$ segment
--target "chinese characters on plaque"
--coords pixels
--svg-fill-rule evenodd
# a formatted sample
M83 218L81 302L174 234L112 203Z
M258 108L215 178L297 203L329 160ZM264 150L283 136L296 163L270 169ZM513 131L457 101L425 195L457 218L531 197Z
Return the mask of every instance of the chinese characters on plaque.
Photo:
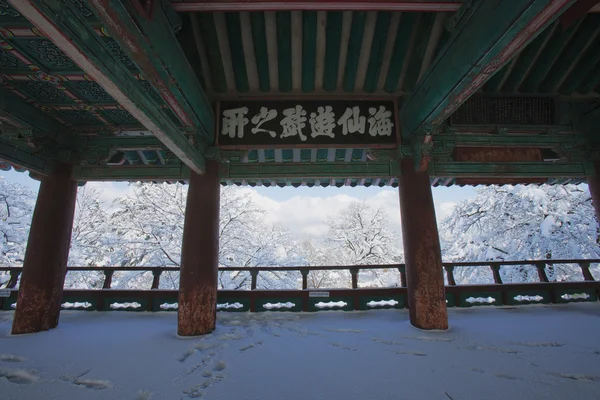
M224 147L246 147L300 145L304 147L335 146L358 146L367 145L383 147L395 147L397 143L396 110L394 101L343 101L339 100L323 101L287 101L233 102L220 102L219 120L218 145Z

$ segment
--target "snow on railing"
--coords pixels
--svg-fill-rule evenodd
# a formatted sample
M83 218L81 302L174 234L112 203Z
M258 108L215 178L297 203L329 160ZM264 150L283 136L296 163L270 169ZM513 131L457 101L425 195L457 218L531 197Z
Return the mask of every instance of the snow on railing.
M217 304L217 310L224 309L238 309L243 308L243 304L239 303L240 302L237 302L233 303L227 303Z
M486 304L491 304L495 302L496 300L495 298L491 297L470 297L466 299L465 300L465 301L471 304L479 303Z
M166 302L160 305L160 307L161 309L166 310L177 310L178 308L178 303L166 303Z
M68 302L64 302L66 303L61 304L61 307L67 309L83 308L86 309L92 307L92 303L88 302L72 302L74 303Z
M125 302L123 303L115 302L111 304L110 303L110 308L113 309L126 309L131 308L136 309L141 307L141 304L137 302Z
M279 302L277 303L267 303L263 304L263 307L268 310L273 309L290 309L295 307L295 303L289 302L283 303Z
M391 299L392 300L370 301L366 304L367 306L372 308L377 307L394 306L398 304L398 301Z
M330 308L334 308L338 307L341 308L347 306L347 302L341 301L335 302L331 301L329 302L320 302L315 304L315 308L316 307L320 309Z
M537 295L533 296L527 295L519 295L514 297L514 300L521 302L524 301L533 301L538 302L543 300L544 298L541 296Z
M562 299L569 300L585 299L589 299L590 297L590 295L586 293L578 293L574 294L563 294L561 297Z

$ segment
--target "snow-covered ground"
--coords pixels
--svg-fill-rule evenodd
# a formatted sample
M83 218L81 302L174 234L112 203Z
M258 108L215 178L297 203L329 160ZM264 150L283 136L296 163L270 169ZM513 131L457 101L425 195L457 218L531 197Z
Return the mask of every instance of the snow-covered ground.
M407 310L377 310L361 312L273 313L219 313L217 330L204 338L181 339L175 335L176 313L97 312L63 311L59 327L53 331L21 336L9 335L12 312L0 312L0 398L4 400L23 399L81 399L166 400L196 398L216 400L411 399L437 400L500 399L600 399L600 306L595 303L507 308L449 309L451 328L448 332L424 332L410 326Z

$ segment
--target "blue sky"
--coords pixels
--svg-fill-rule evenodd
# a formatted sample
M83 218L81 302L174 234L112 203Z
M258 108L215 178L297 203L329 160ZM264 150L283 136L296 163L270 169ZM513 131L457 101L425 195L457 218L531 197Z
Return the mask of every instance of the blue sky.
M400 234L400 217L398 189L390 188L366 187L316 188L301 187L273 188L260 187L256 188L241 188L237 189L249 193L255 202L266 211L266 216L272 223L281 225L288 229L297 236L310 236L317 237L326 234L326 219L333 217L352 202L363 201L377 208L382 208L389 216L390 226ZM475 189L471 187L452 187L448 188L433 188L434 200L438 222L448 215L456 204L462 201L475 196ZM128 183L96 182L87 184L100 190L100 200L108 206L114 199L131 193ZM21 183L34 191L38 191L39 183L28 176L28 173L20 173L13 171L0 173L7 181Z

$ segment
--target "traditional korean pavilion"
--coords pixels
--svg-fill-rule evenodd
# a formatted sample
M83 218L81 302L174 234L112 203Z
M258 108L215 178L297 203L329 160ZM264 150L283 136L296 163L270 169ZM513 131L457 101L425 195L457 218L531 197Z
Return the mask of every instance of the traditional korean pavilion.
M476 0L464 1L392 0L186 1L150 0L0 0L0 168L26 170L41 182L27 249L13 326L15 335L57 327L78 184L90 181L189 181L182 254L178 326L180 335L199 335L214 330L217 290L219 185L306 186L391 186L399 188L411 323L424 330L448 328L440 247L430 186L497 184L562 184L588 181L595 204L600 204L600 181L596 172L600 111L600 9L594 0Z

